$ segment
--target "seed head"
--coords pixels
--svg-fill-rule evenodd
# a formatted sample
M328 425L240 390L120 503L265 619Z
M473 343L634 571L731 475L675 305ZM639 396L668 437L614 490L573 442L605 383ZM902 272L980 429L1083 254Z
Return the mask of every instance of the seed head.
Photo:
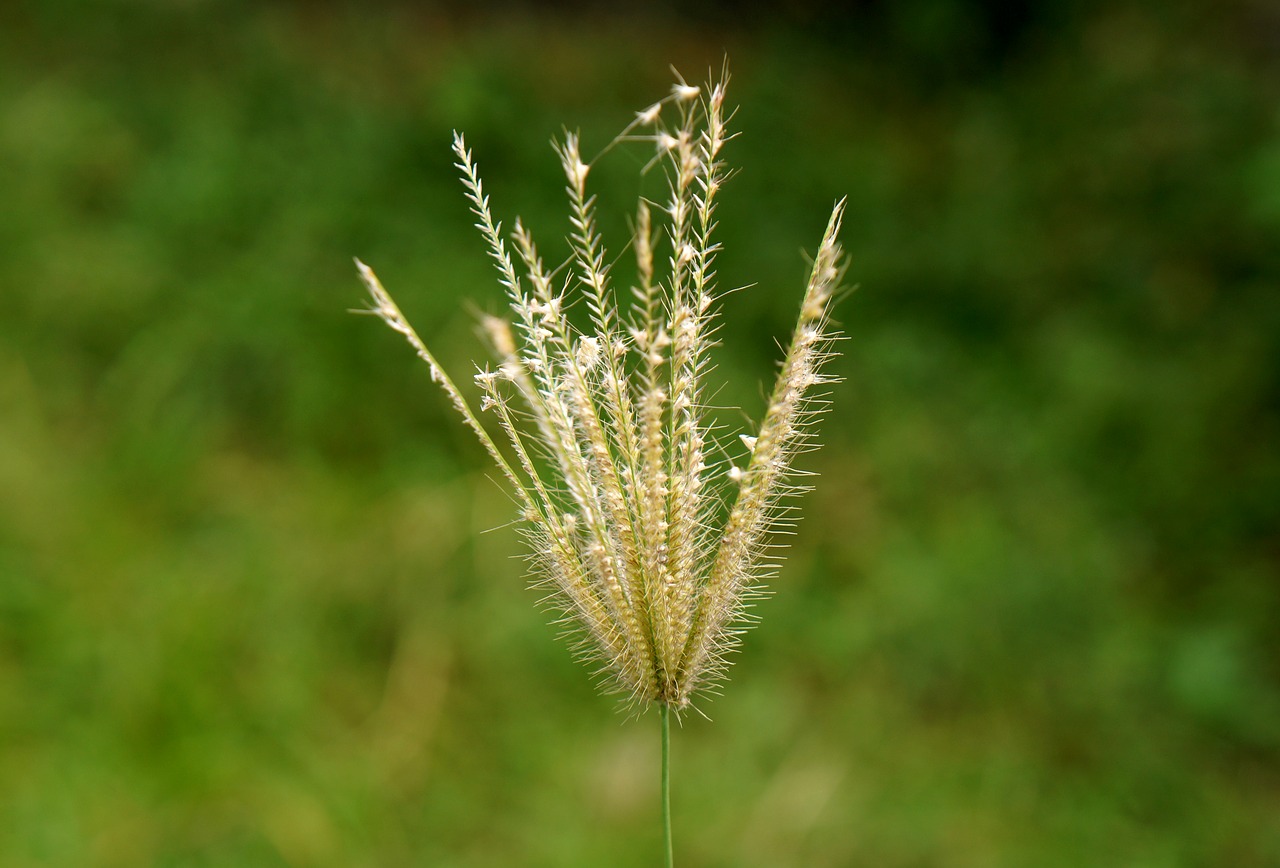
M576 134L556 146L568 184L570 268L575 278L556 289L558 269L548 269L520 220L510 239L521 266L517 269L463 137L455 133L454 151L474 217L515 315L511 322L492 315L481 320L499 368L478 367L474 379L498 437L484 426L367 266L358 266L374 301L373 312L408 339L507 480L517 499L536 572L579 635L578 649L597 663L609 684L636 705L658 702L679 710L723 675L745 624L745 606L761 593L777 558L771 534L797 486L787 484L796 454L814 447L812 423L826 405L814 388L835 381L823 373L839 335L830 322L830 306L843 270L838 240L844 202L835 204L813 262L798 319L760 425L739 435L747 454L732 464L709 424L706 382L719 293L715 281L717 195L729 174L720 155L726 141L725 78L703 90L678 80L667 97L639 112L607 152L638 125L651 126L669 184L658 209L640 201L632 240L637 264L630 306L620 305L610 258L596 226L596 199L585 190L591 161L582 161ZM563 294L577 285L588 322L573 322ZM670 102L679 122L669 127L660 114Z

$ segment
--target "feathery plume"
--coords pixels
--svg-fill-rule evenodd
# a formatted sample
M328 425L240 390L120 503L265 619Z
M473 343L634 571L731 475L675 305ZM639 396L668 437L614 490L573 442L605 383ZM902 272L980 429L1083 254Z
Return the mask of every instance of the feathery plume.
M651 141L668 180L664 200L639 202L630 246L636 258L635 284L620 292L587 186L591 168L574 133L556 145L569 201L568 273L546 267L530 233L518 219L509 238L494 218L472 153L457 132L452 145L469 204L510 306L511 317L484 316L482 324L498 367L476 369L480 413L475 412L366 265L356 261L377 315L409 341L511 486L519 505L534 565L580 640L577 647L634 706L658 703L677 712L722 677L745 624L745 609L777 567L771 535L791 518L786 499L802 490L793 480L795 456L816 446L813 423L827 405L822 387L835 381L825 371L839 336L829 316L843 267L838 239L844 201L834 206L812 265L797 322L758 430L738 435L745 452L734 461L715 440L708 421L706 380L720 294L716 282L717 194L730 175L722 156L730 139L725 76L702 89L678 80L666 97L638 112L617 140ZM566 313L572 297L582 298L590 323L584 331Z

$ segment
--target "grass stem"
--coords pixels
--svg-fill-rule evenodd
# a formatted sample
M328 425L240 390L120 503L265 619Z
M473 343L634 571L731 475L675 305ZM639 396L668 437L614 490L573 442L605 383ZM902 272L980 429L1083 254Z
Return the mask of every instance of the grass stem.
M674 864L672 827L670 803L670 706L665 702L660 704L661 730L661 804L666 868L673 868Z

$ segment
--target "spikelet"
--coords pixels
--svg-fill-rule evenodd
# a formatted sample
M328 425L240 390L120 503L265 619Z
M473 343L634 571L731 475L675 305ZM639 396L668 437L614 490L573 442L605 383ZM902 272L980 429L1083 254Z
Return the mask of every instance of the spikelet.
M587 184L591 168L572 133L557 145L569 202L569 278L545 265L529 231L517 220L509 241L494 218L473 155L457 132L452 144L471 210L510 303L510 320L486 315L482 323L498 365L476 370L480 412L474 411L365 264L356 263L373 299L372 311L407 338L515 491L535 567L568 625L579 635L578 647L634 707L656 702L679 710L722 677L745 624L745 607L776 568L770 537L790 517L785 498L802 490L793 482L795 456L815 447L813 421L826 405L822 387L835 381L824 372L838 336L829 315L842 274L839 234L844 201L835 204L812 265L797 323L758 430L738 435L743 450L718 447L708 426L705 383L719 297L715 280L717 194L729 174L721 152L731 137L724 103L727 75L703 89L678 80L669 95L641 111L614 141L651 141L668 179L665 200L639 202L631 242L637 269L630 304L622 305ZM565 313L574 297L584 301L591 328L583 332Z

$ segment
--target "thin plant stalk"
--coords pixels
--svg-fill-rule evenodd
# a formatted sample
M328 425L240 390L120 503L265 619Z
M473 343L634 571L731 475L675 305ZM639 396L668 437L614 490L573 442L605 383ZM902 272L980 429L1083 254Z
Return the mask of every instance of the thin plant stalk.
M666 703L660 703L661 732L661 807L666 868L674 868L672 823L670 801L670 706Z

